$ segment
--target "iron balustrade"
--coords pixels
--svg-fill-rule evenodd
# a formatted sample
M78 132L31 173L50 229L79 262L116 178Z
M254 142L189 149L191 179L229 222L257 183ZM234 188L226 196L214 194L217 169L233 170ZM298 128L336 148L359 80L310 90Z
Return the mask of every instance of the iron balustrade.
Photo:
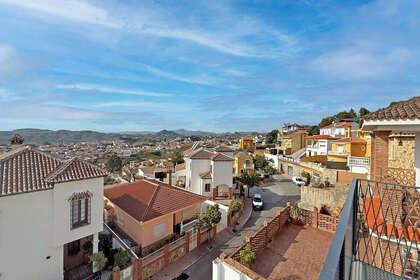
M407 186L399 184L361 179L353 179L349 191L336 232L331 243L329 251L319 278L323 280L337 279L341 280L384 279L420 279L420 189L413 186Z

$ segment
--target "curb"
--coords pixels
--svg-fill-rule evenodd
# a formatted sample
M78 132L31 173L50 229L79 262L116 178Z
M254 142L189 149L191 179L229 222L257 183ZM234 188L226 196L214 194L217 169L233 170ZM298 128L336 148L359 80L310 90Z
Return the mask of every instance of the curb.
M241 230L248 221L251 216L253 212L253 209L251 204L251 211L249 213L248 217L246 217L246 219L242 226L236 230Z
M207 254L203 254L183 270L181 273L187 270L197 262L203 257ZM251 207L251 211L250 211L248 216L243 224L238 230L241 230L248 221L251 216L253 212L252 205ZM232 235L231 237L235 235L231 228L227 228L224 230L229 230L229 231ZM211 251L218 248L219 246L215 247L211 248L213 249L208 250L209 253ZM221 245L225 244L223 243L224 244L219 244Z

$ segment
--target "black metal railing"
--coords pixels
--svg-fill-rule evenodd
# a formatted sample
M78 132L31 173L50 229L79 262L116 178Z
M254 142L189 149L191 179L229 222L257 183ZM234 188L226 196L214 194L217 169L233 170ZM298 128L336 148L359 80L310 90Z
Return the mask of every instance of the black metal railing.
M366 279L420 279L420 189L413 186L406 186L398 184L360 179L353 179L341 216L340 221L333 239L321 273L319 279L359 280Z

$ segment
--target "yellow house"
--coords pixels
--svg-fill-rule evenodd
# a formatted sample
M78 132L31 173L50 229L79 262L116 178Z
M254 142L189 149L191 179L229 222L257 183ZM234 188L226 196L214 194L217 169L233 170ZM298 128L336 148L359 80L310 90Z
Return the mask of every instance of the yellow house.
M249 149L253 148L253 141L252 137L242 137L239 142L239 149L243 150L245 149Z
M280 154L289 155L290 155L301 149L306 147L307 144L306 141L308 134L306 131L300 130L299 131L289 134L280 133L279 147L278 148Z
M245 152L239 152L235 155L235 159L233 163L234 172L234 176L238 177L245 173L250 173L250 174L254 173L254 165L252 156Z
M343 162L347 162L347 156L360 157L370 157L370 150L368 154L367 147L367 141L361 138L355 137L347 137L336 140L332 141L332 146L331 150L328 154L327 161Z
M366 152L364 157L370 157L371 155L371 137L372 131L364 130L360 129L354 130L350 128L348 128L345 132L345 136L346 138L353 137L360 138L366 141Z

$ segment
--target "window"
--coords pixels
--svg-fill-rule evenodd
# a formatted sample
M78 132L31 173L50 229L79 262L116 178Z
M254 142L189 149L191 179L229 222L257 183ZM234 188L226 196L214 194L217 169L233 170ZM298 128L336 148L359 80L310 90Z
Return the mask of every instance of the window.
M71 227L72 229L85 225L89 224L90 222L91 199L89 198L85 198L81 199L75 199L71 200Z
M205 185L205 192L210 192L210 188L211 184L207 183Z
M71 242L67 244L67 252L68 256L72 256L77 254L80 250L80 240L76 240L76 241Z
M155 239L160 237L165 234L166 230L166 222L165 222L158 224L153 227L153 238L155 238Z

